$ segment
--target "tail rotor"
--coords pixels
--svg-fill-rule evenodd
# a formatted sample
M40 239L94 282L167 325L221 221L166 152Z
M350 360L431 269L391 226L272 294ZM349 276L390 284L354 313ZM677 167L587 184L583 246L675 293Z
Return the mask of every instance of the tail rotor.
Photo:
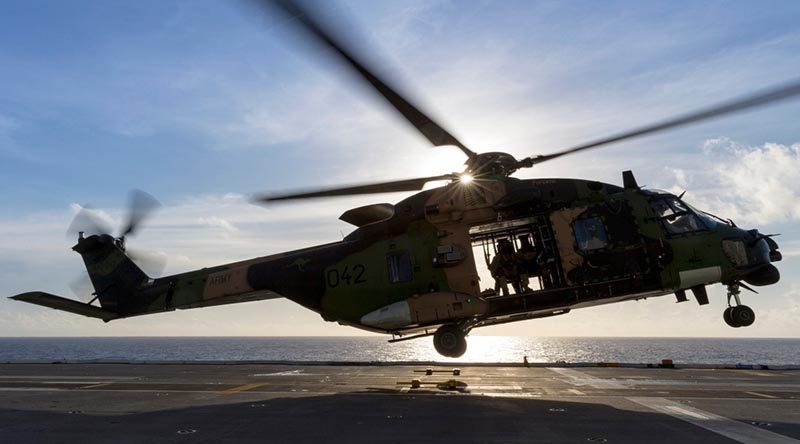
M139 269L128 274L132 281L160 276L165 268L167 261L166 255L162 253L126 248L126 238L140 230L142 222L161 205L152 195L140 190L133 190L130 194L127 213L117 237L112 236L112 219L105 212L91 208L87 205L80 208L68 228L67 235L78 237L78 244L74 249L87 259L85 254L89 245L113 245L117 249L120 260L133 262L130 267ZM89 275L74 280L70 287L77 298L87 304L91 304L107 289L109 280L104 277L98 277L98 273L104 274L101 267L93 266L101 259L90 259L87 264ZM141 278L135 278L136 273L141 274Z

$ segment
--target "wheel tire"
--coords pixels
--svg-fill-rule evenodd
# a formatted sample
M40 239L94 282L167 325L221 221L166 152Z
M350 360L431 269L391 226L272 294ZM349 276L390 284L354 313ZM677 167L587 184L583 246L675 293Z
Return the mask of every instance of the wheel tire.
M732 308L734 309L731 312L731 318L738 326L745 327L752 325L755 319L755 315L753 310L749 307L744 305L740 305Z
M446 357L456 358L461 356L466 352L467 344L464 335L459 328L454 325L444 325L437 330L433 339L434 346L438 353Z
M737 324L736 324L731 314L733 310L733 307L727 307L723 313L723 317L727 325L731 327L737 328L741 326Z

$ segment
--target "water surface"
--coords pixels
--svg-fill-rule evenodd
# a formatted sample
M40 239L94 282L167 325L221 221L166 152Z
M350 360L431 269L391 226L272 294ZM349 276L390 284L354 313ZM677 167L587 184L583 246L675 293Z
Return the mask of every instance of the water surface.
M434 350L430 337L391 344L383 337L81 337L59 338L0 338L0 361L37 360L229 361L236 360L296 361L438 361L479 362L522 362L524 355L531 362L608 362L653 363L666 358L681 363L800 365L800 339L659 338L526 337L470 336L466 354L458 359L443 358Z

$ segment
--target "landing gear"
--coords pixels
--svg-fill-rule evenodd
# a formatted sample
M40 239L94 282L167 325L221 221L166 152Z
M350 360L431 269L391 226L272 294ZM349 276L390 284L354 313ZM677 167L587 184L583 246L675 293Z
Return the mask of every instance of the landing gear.
M752 325L755 319L755 315L753 310L749 307L744 305L733 307L731 314L731 318L737 327L744 327Z
M732 312L734 307L727 307L724 312L723 315L724 320L726 323L728 325L735 328L740 327L733 320L731 313Z
M444 356L455 358L462 356L465 352L467 348L465 334L457 325L451 324L446 324L439 328L434 335L433 340L434 346L438 353Z
M723 314L723 318L728 325L735 328L744 327L752 325L755 319L754 311L750 307L741 304L740 297L739 298L740 291L738 283L728 284L728 307ZM731 300L732 296L737 304L735 306L731 306Z

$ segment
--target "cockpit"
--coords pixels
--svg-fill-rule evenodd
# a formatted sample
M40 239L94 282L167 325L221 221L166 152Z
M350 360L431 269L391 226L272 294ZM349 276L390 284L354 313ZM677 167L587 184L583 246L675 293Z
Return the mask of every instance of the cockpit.
M668 235L679 235L714 229L719 222L730 224L722 219L716 219L712 215L696 209L672 194L657 190L652 190L653 196L649 202L657 218Z

